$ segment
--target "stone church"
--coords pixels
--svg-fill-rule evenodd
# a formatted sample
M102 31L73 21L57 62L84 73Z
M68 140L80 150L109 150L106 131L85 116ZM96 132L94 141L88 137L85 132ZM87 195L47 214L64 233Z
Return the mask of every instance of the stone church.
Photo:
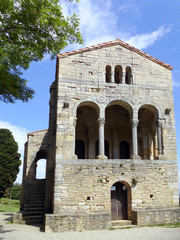
M180 214L178 190L178 181L175 126L173 98L171 73L172 67L118 39L112 41L73 51L63 53L57 56L56 73L55 81L51 84L50 95L49 129L30 133L25 148L25 154L23 176L23 187L21 203L21 213L14 215L14 222L23 222L31 224L44 222L45 232L53 232L89 230L115 228L121 225L145 225L180 222ZM42 159L46 159L46 179L37 179L36 175L37 163Z

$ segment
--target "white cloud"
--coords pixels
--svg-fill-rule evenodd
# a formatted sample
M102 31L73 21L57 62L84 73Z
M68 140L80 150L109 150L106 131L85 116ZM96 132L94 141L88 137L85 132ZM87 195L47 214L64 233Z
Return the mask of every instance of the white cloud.
M27 140L27 132L29 131L24 128L19 126L14 125L9 122L0 121L0 128L4 128L9 129L12 133L15 139L15 140L18 144L18 151L21 155L21 159L22 163L23 163L24 151L24 145ZM20 183L21 183L22 179L22 170L23 164L22 165L21 163L20 170L20 171L18 175L16 181Z
M118 14L114 14L113 4L112 0L103 1L105 0L93 1L95 0L81 0L79 4L63 4L63 10L65 15L72 14L72 12L78 13L80 20L80 30L83 36L84 40L84 45L89 46L100 43L112 40L119 38L140 49L143 49L148 47L161 38L166 34L171 31L171 27L160 26L158 29L153 31L149 33L139 34L132 36L130 32L127 32L121 29L121 25L119 23ZM125 12L131 8L133 8L133 3L130 1L122 5L117 11ZM73 49L81 48L82 46L74 44L65 49L65 51L69 51Z
M126 42L137 48L142 49L146 48L153 44L154 44L154 42L158 40L164 36L166 34L171 31L171 27L165 28L164 26L160 26L158 29L150 33L142 34L138 34L126 40Z
M88 46L108 41L113 40L120 36L126 37L125 33L120 33L117 28L118 26L118 17L117 15L113 13L113 9L112 7L113 1L111 0L104 1L102 0L97 1L89 0L81 0L80 3L72 6L71 4L63 4L63 10L65 14L70 13L74 11L75 12L79 15L80 21L80 30L83 36L84 40L84 46ZM72 45L71 50L73 46L74 48L80 48L80 46L78 45ZM65 50L69 50L69 47L68 49Z

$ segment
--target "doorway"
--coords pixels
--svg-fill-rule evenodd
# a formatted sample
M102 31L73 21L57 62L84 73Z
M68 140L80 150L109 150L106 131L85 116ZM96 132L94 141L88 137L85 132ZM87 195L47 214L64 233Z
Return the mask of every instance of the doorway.
M123 183L119 182L116 182L111 188L111 218L113 221L120 220L126 220L128 219L127 200L127 188Z
M130 157L130 147L128 142L126 141L122 141L120 144L120 159L129 159Z

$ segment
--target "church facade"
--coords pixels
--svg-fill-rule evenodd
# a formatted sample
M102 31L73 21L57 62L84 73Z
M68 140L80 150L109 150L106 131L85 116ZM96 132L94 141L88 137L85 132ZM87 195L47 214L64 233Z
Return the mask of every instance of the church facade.
M32 222L38 219L44 221L45 231L50 232L80 230L107 229L118 224L124 224L147 225L163 223L172 223L180 221L180 217L176 147L175 124L171 73L172 67L133 47L118 39L117 40L57 55L56 78L50 89L51 98L50 100L49 129L28 134L28 142L26 142L23 178L23 192L21 202L22 214L18 221ZM36 166L40 159L47 159L45 179L36 179ZM34 205L29 204L32 198Z

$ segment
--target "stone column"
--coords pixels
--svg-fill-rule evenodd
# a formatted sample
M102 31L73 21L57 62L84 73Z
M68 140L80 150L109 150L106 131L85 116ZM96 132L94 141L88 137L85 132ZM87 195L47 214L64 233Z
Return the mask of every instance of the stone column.
M159 156L163 155L162 146L162 123L160 119L158 119L157 122L157 131L158 145L158 154Z
M75 150L76 136L76 130L77 118L74 118L73 123L73 128L74 126L73 133L73 140L74 138L73 145L73 159L77 159L77 155L75 154Z
M99 159L104 159L108 158L104 155L104 130L105 120L104 118L100 118L98 119L99 127L99 155L96 157Z
M122 84L125 84L125 77L126 73L124 72L122 72Z
M133 75L131 73L130 78L130 84L133 84Z
M132 119L132 158L134 159L139 158L137 159L141 158L138 156L138 145L137 132L137 128L139 120L137 119Z
M115 76L114 72L111 72L111 83L115 83Z

